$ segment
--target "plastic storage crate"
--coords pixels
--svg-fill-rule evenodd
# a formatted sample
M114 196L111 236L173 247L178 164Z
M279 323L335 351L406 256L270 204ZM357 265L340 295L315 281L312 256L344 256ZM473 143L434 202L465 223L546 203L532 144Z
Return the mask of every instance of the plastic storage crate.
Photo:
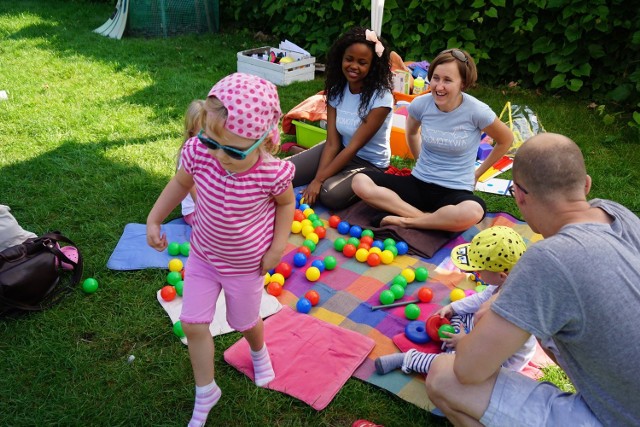
M297 144L305 148L309 148L325 140L327 136L327 132L325 129L302 122L296 120L292 120L292 124L294 124L296 129L296 140Z
M296 81L306 81L313 80L315 76L315 57L310 57L300 53L268 46L242 51L237 53L237 71L255 75L262 77L277 85L285 86ZM293 62L282 64L272 62L258 57L268 58L271 52L277 55L283 53L287 56L294 58Z

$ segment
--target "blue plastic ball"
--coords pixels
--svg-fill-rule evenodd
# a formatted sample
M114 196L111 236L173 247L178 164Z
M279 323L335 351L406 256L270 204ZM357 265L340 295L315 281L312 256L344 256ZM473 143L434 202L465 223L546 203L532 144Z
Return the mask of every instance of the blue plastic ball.
M319 271L322 272L325 270L325 266L323 261L319 259L312 261L311 267L312 266L317 267Z
M348 233L350 229L350 225L349 223L345 221L341 221L338 225L337 229L338 233L343 234L343 235Z
M300 191L299 193L296 194L296 202L298 202L302 199L303 195Z
M309 299L303 297L298 300L298 301L296 305L297 311L303 313L308 313L311 309L312 305Z
M349 230L349 234L353 237L358 238L360 238L362 233L362 228L356 225L352 225Z
M383 241L379 240L374 240L372 244L372 247L377 247L382 250L386 249L385 248Z
M301 205L300 203L299 209L304 212L305 210L310 208L310 205L306 204L307 203L302 203Z
M409 247L407 243L403 241L400 241L396 243L396 250L397 248L398 255L403 255L407 253L409 249Z
M295 254L293 258L293 262L296 267L303 267L307 262L307 256L303 253L299 252Z

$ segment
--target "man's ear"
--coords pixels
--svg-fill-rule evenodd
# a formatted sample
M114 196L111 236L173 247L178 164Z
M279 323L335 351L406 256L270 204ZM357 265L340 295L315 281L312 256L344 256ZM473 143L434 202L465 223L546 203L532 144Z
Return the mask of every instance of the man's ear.
M585 183L585 196L589 194L592 183L592 178L587 173Z

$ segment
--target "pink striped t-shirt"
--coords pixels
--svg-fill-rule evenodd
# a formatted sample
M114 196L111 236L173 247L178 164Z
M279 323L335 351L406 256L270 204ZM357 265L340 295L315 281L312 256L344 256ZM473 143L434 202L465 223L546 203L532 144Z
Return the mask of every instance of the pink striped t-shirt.
M191 243L192 252L202 258L211 262L222 275L246 274L258 270L262 257L271 244L273 237L276 206L274 197L283 193L289 186L293 178L295 168L291 162L279 159L262 152L259 161L247 171L235 174L228 173L195 137L188 140L182 149L181 160L184 171L193 176L197 190L197 200L193 220Z

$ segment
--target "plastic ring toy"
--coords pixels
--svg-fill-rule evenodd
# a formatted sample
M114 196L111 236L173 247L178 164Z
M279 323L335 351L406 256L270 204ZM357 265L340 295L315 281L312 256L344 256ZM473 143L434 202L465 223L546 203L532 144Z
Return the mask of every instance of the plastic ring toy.
M405 334L407 338L411 341L415 343L422 344L430 341L430 338L426 331L424 322L420 321L411 321L406 325L405 330Z
M450 324L449 320L436 314L429 317L426 321L426 332L431 339L436 342L440 342L441 341L439 336L438 331L441 325L446 324Z

